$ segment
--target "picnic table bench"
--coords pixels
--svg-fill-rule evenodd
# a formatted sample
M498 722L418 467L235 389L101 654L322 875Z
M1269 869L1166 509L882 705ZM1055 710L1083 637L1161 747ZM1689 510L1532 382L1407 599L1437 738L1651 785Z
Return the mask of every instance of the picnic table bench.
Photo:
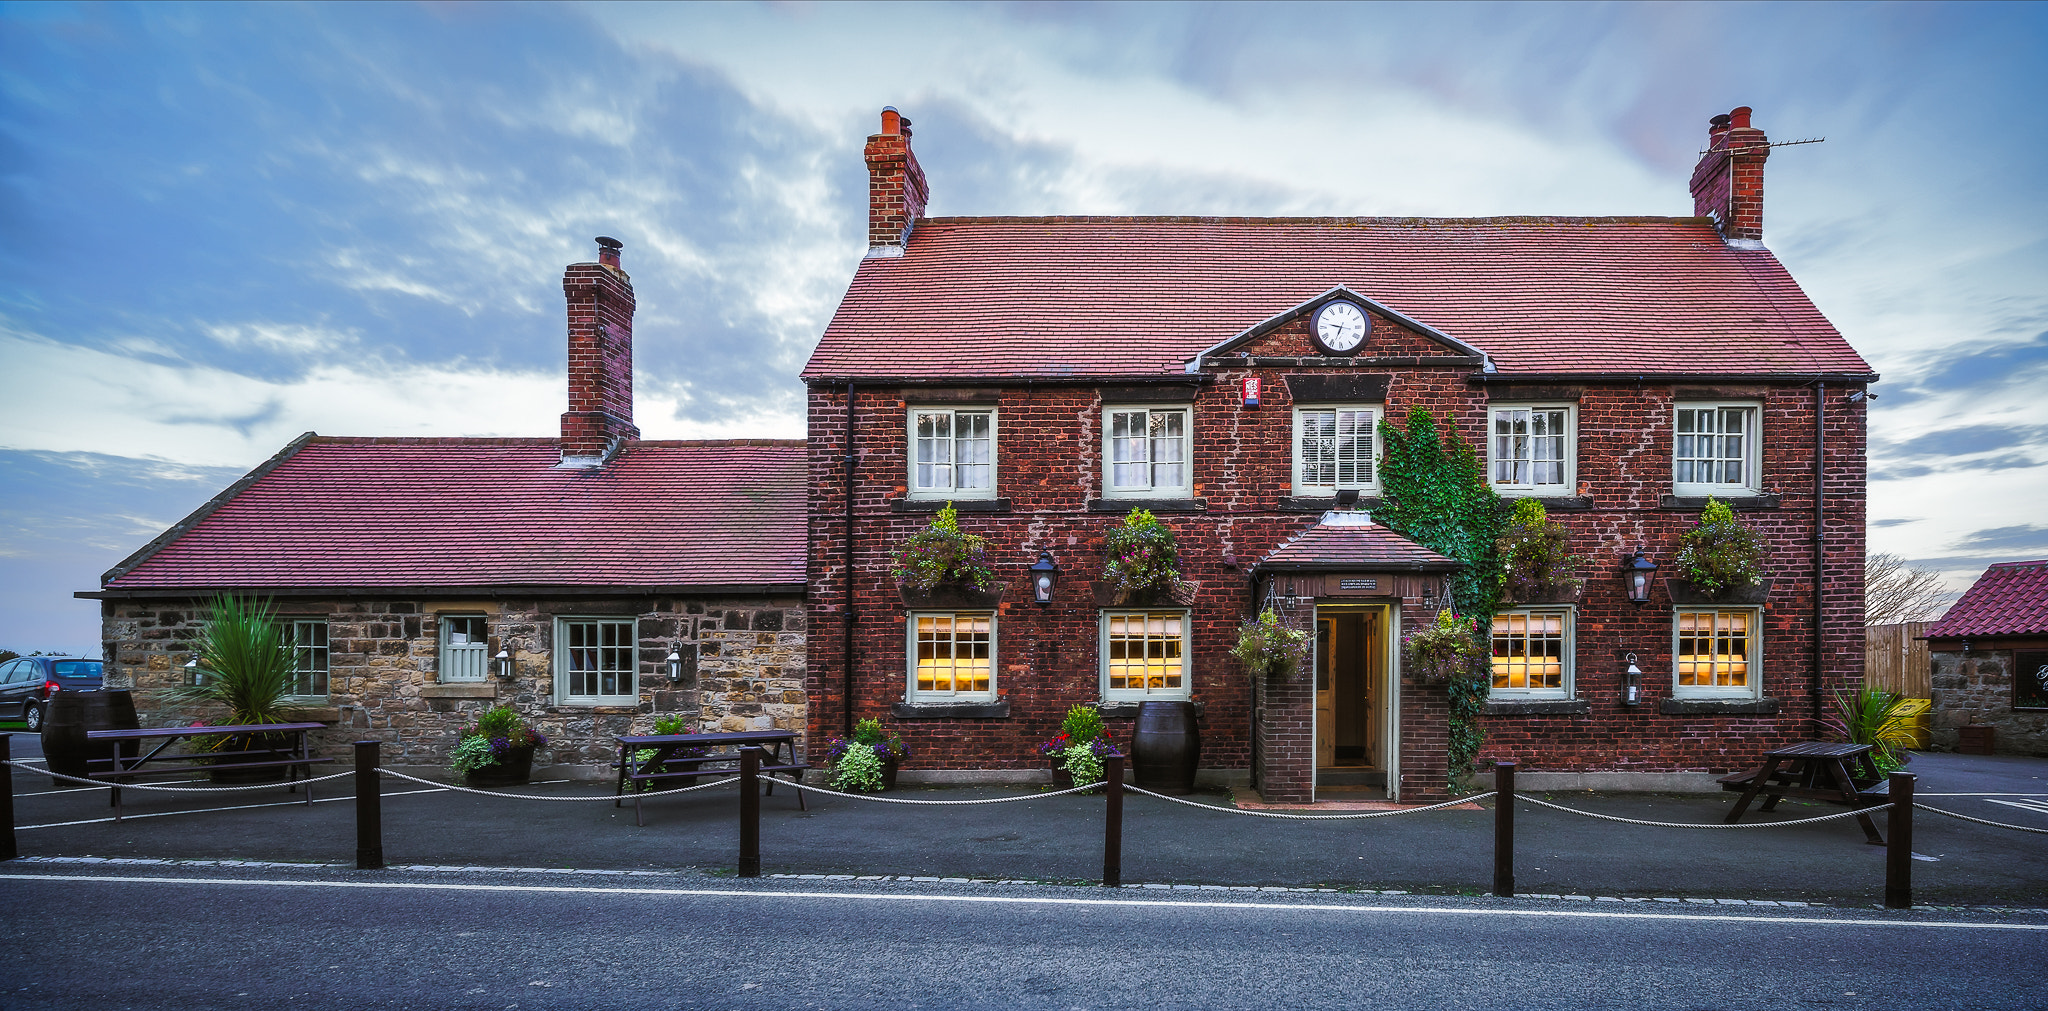
M300 774L310 778L310 764L335 761L311 755L306 733L325 727L319 722L247 725L216 725L87 731L87 741L105 741L115 745L113 758L89 760L88 766L105 765L110 768L87 772L88 778L108 781L117 823L123 816L120 783L146 776L188 774L197 771L284 769L286 786L295 793ZM164 755L164 750L181 739L226 735L248 735L239 750ZM121 742L141 742L155 741L155 747L143 754L123 755ZM187 764L140 768L150 762L200 763L199 767ZM308 782L304 803L313 803L313 788Z
M790 774L794 783L810 765L795 761L796 731L774 730L615 737L620 749L615 807L619 807L630 783L635 789L636 824L645 826L638 791L648 787L659 787L664 781L718 775L738 775L740 749L750 746L765 747L770 754L759 770L769 778L766 793L772 797L775 773ZM805 809L802 791L797 791L800 809Z
M1889 802L1889 782L1880 773L1871 754L1873 745L1808 741L1766 752L1763 766L1719 778L1722 789L1742 793L1724 822L1735 824L1759 794L1766 798L1759 810L1772 812L1781 798L1790 797L1844 804L1856 810ZM1884 845L1884 839L1866 813L1856 816L1870 844Z

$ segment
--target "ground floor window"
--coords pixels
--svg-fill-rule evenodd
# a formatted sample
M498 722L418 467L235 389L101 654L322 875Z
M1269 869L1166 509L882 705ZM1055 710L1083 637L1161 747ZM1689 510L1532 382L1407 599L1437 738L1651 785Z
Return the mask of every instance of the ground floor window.
M284 623L294 660L293 684L290 694L295 697L325 699L329 693L329 654L327 622L323 619L286 619Z
M1189 697L1190 689L1187 611L1108 611L1102 613L1100 651L1104 700L1135 700Z
M985 613L920 613L909 615L908 624L910 667L908 701L958 700L964 697L994 698L995 686L993 675L994 615Z
M637 703L636 666L636 620L626 619L558 618L556 625L556 645L555 654L557 697L562 705L629 705Z
M1674 618L1674 697L1751 697L1757 694L1758 676L1757 660L1760 655L1759 612L1751 609L1676 610Z
M1518 609L1497 613L1493 620L1492 641L1492 693L1496 695L1568 698L1571 692L1572 616L1570 609Z
M441 617L440 639L437 678L438 682L477 682L486 680L489 659L487 622L483 616L453 615Z

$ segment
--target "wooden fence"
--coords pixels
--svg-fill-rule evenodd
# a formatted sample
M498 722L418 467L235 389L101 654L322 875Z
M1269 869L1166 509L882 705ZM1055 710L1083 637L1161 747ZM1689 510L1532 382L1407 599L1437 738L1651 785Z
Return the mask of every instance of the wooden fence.
M1866 650L1864 683L1866 687L1892 692L1913 700L1931 700L1931 662L1924 635L1929 622L1909 622L1865 627ZM1927 747L1931 718L1926 702L1919 702L1913 719L1914 747Z

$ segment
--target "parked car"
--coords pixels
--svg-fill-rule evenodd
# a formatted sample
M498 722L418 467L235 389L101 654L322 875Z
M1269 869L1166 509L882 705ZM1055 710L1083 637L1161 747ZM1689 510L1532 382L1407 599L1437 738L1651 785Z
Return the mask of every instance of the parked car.
M51 694L56 691L95 691L103 687L103 665L101 660L70 657L33 656L17 658L0 666L0 718L19 718L31 732L40 732Z

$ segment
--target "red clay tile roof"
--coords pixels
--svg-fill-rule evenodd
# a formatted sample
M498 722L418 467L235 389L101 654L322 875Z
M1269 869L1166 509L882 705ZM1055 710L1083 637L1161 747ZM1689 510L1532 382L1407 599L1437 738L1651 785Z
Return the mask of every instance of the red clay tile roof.
M553 439L312 438L173 538L110 573L104 589L538 586L683 587L804 583L806 538L804 445L797 441L636 442L600 471L558 470L559 442Z
M1268 218L1052 217L1048 218L936 218L919 221L902 257L865 259L803 373L805 379L1135 376L1178 372L1198 353L1340 284L1488 352L1502 374L1595 373L1866 374L1870 367L1829 323L1770 252L1730 250L1705 218Z
M1924 634L1929 638L1961 638L2010 635L2048 635L2048 559L1992 564L1939 621L1928 627Z
M1350 513L1330 517L1268 553L1255 567L1261 571L1274 569L1293 570L1448 571L1463 568L1463 563L1421 546L1383 526L1369 522L1364 514Z

